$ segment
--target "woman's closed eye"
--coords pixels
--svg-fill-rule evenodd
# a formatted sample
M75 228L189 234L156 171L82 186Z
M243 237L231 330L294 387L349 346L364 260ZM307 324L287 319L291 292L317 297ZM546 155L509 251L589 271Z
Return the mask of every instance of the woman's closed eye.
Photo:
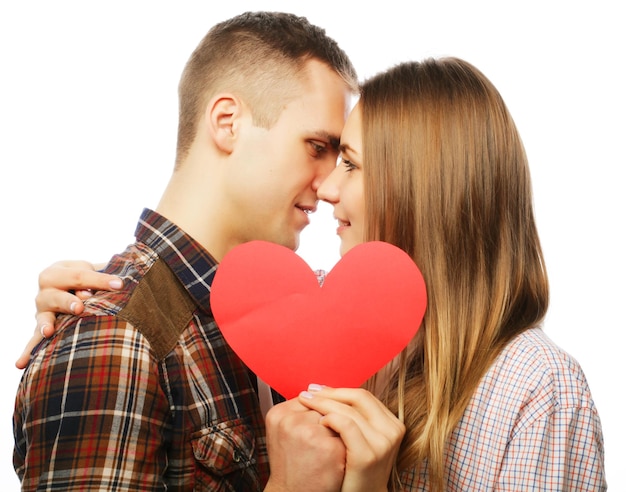
M341 158L341 162L344 167L346 172L350 172L357 168L357 166L349 160L345 158Z

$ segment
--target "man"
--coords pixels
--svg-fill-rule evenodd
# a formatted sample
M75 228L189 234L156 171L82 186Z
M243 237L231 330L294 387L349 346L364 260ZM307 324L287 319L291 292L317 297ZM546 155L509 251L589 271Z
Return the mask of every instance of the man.
M96 293L81 314L58 319L59 334L44 343L32 359L19 386L14 417L14 465L25 490L261 490L268 481L269 471L263 422L254 377L228 347L214 321L210 307L210 286L218 263L233 246L254 239L272 241L295 250L310 213L316 211L316 189L335 165L340 134L357 84L355 71L344 52L320 29L291 14L246 13L214 26L191 56L183 72L179 88L180 110L175 170L155 211L145 210L138 223L135 243L111 260L105 270L124 279L120 291ZM302 457L302 481L311 491L341 484L341 447L327 440L324 454L308 461L305 448ZM288 486L273 477L266 490L287 490ZM312 427L312 439L325 439Z

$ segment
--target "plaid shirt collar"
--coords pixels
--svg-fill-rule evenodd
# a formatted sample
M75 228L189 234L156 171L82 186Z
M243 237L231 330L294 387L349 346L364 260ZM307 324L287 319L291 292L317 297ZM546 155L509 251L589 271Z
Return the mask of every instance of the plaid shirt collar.
M218 265L217 261L196 241L168 219L147 208L142 211L135 233L137 241L146 244L160 257L164 260L179 279L196 303L199 309L207 314L211 314L210 301L211 286Z

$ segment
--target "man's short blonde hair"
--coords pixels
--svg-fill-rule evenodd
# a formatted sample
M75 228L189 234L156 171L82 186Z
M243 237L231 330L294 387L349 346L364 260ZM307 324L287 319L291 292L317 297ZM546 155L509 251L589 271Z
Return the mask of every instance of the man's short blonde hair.
M255 124L268 128L277 120L282 110L291 98L295 97L304 72L303 67L308 60L315 59L325 63L343 79L351 90L356 91L358 84L356 72L348 57L335 41L326 35L324 30L309 23L306 18L287 13L269 12L247 12L216 25L206 35L192 54L185 67L179 85L179 124L176 162L178 167L187 154L196 136L198 123L210 98L221 91L233 92L245 101L252 113Z

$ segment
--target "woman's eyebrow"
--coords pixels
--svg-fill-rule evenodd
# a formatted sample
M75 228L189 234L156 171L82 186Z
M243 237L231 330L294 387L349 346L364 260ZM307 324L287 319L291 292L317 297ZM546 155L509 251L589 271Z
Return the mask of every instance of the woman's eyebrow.
M338 147L339 151L343 153L344 152L348 151L352 151L352 149L348 144L340 143Z
M358 158L358 154L349 144L345 143L340 143L338 147L340 153L343 154L350 154Z

